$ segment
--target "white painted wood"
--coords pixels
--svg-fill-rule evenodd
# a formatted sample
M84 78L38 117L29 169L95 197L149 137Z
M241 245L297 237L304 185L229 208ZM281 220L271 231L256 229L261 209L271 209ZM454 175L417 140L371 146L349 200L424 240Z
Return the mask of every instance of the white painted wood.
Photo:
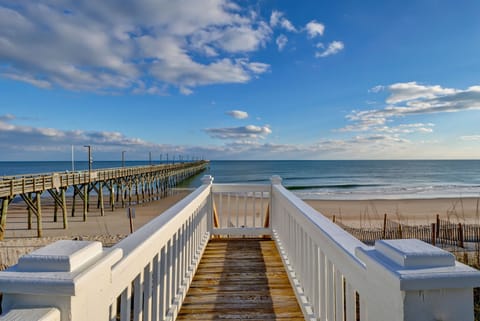
M327 309L326 307L327 320L334 320L335 297L334 288L334 283L333 266L332 262L328 259L327 258L326 269L327 286L326 293L326 301Z
M168 306L167 300L169 296L168 291L167 265L168 255L167 251L168 247L166 244L162 249L160 254L159 269L159 289L160 289L159 293L159 297L158 318L157 320L163 320L165 317L167 312Z
M320 263L319 261L320 267L320 302L321 300L320 307L320 320L325 321L327 318L327 295L326 286L327 288L326 273L326 259L324 254L323 251L320 251Z
M112 321L117 321L117 299L115 298L112 302L109 308L109 320Z
M143 294L143 273L141 273L135 278L133 284L134 284L133 293L134 291L133 302L133 311L134 321L139 321L143 319L143 306L142 308L143 300L142 296Z
M152 291L151 304L151 320L155 321L159 321L160 317L160 311L164 304L160 302L161 291L160 284L160 255L158 254L152 259L151 280ZM162 250L163 252L163 247Z
M356 317L356 296L355 291L351 285L347 280L346 287L346 293L345 297L346 301L346 321L355 321Z
M13 309L4 315L0 317L0 321L60 321L60 310L56 308L36 308L32 309Z
M131 309L131 285L129 284L124 290L121 294L120 303L120 321L130 321Z
M339 321L343 321L344 319L344 309L345 305L344 298L344 290L343 277L340 272L336 267L334 271L335 277L335 320Z
M317 296L311 294L310 282L318 282L318 302L309 302L319 320L353 320L356 312L355 291L361 296L360 311L361 320L432 320L441 315L441 320L472 320L473 310L471 296L473 287L480 285L480 273L453 260L451 255L417 240L380 241L373 247L368 247L323 216L284 188L279 184L273 184L271 193L273 216L272 234L277 242L283 245L284 252L295 279L292 285L299 298L303 293L308 298ZM308 246L305 235L320 247L318 262L318 276L309 272L309 260L303 258L309 255L305 251ZM455 304L454 313L446 311L449 306L448 302ZM344 300L343 278L348 282ZM455 297L466 297L466 291L470 296L470 300L460 300Z
M41 271L46 272L70 272L78 269L83 265L96 256L102 254L102 244L98 242L81 241L73 242L66 240L61 240L56 242L25 255L19 258L16 270L20 272L37 272ZM52 253L55 253L55 260L51 258Z

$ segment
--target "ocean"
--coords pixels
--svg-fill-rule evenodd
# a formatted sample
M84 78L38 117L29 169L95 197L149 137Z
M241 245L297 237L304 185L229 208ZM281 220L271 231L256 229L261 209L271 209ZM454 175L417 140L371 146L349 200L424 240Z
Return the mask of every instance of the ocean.
M361 160L303 161L295 160L293 161L211 161L209 168L206 172L188 181L183 187L198 187L201 183L200 179L203 174L213 175L215 183L250 183L255 184L268 183L272 174L281 176L286 187L303 199L393 199L458 197L480 197L480 160ZM41 173L72 170L71 162L60 162L0 162L0 176ZM97 161L93 163L93 169L120 167L122 162L116 161ZM88 168L88 163L77 161L74 166L74 170L84 170ZM126 161L126 166L148 165L149 161Z

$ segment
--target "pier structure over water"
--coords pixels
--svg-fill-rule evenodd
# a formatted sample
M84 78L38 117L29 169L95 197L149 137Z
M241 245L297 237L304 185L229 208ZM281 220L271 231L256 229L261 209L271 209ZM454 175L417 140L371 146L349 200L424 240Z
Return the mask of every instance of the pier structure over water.
M83 205L83 221L87 220L88 212L92 202L90 197L91 193L96 194L95 203L103 217L105 209L105 199L108 199L108 205L113 212L117 205L124 207L133 203L137 204L158 199L167 194L168 190L187 178L192 176L204 170L208 165L209 161L197 161L183 163L90 170L71 172L59 172L42 174L11 176L0 177L0 241L4 237L9 206L15 198L19 198L26 204L27 210L28 229L32 229L32 214L36 217L38 238L42 236L42 195L47 193L54 200L54 223L58 220L58 214L60 210L64 229L68 227L67 210L67 189L72 196L71 215L75 217L76 201L81 201Z
M259 185L227 184L213 184L212 176L205 176L201 186L181 201L112 247L103 249L100 242L62 240L21 257L18 264L0 273L0 290L3 294L1 321L21 320L36 321L46 320L53 321L250 320L393 321L473 321L473 288L480 286L480 272L456 261L452 254L416 239L376 241L373 247L364 244L305 203L283 187L279 177L272 177L272 184Z

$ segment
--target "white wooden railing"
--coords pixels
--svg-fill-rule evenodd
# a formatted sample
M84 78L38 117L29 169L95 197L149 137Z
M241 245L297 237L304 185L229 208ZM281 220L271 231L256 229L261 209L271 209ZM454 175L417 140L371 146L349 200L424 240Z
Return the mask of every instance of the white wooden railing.
M271 235L271 230L269 226L269 218L270 196L271 189L270 185L250 185L228 184L214 184L212 187L212 195L214 207L214 218L212 228L212 235L250 236Z
M110 249L103 249L99 242L60 241L22 257L17 265L0 274L0 291L4 293L2 321L13 320L49 321L142 320L175 320L207 243L211 236L260 236L271 235L277 244L291 282L306 319L327 321L438 320L473 320L472 288L480 285L480 273L455 261L451 254L416 240L378 241L373 248L365 245L321 215L282 186L280 177L273 177L271 185L212 184L213 178L205 177L201 187L170 209Z

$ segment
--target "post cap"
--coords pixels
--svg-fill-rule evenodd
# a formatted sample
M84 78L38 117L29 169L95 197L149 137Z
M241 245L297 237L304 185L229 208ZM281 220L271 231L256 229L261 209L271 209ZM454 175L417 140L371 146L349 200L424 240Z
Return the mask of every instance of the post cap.
M366 248L358 247L354 250L356 255L366 266L367 275L372 278L372 281L381 279L385 287L397 287L403 291L430 290L436 289L463 288L471 288L480 286L480 271L455 261L455 257L450 253L419 240L415 239L403 239L401 240L380 240L375 242L375 246Z
M451 253L417 239L405 239L401 240L377 240L375 243L375 248L378 252L397 264L403 267L409 268L420 267L446 267L455 265L455 257Z
M282 178L278 175L273 175L270 179L272 184L274 185L278 185L282 184Z
M19 258L16 268L17 272L29 272L33 271L38 272L70 272L74 271L97 256L101 255L103 250L101 242L81 241L61 240L32 252Z

